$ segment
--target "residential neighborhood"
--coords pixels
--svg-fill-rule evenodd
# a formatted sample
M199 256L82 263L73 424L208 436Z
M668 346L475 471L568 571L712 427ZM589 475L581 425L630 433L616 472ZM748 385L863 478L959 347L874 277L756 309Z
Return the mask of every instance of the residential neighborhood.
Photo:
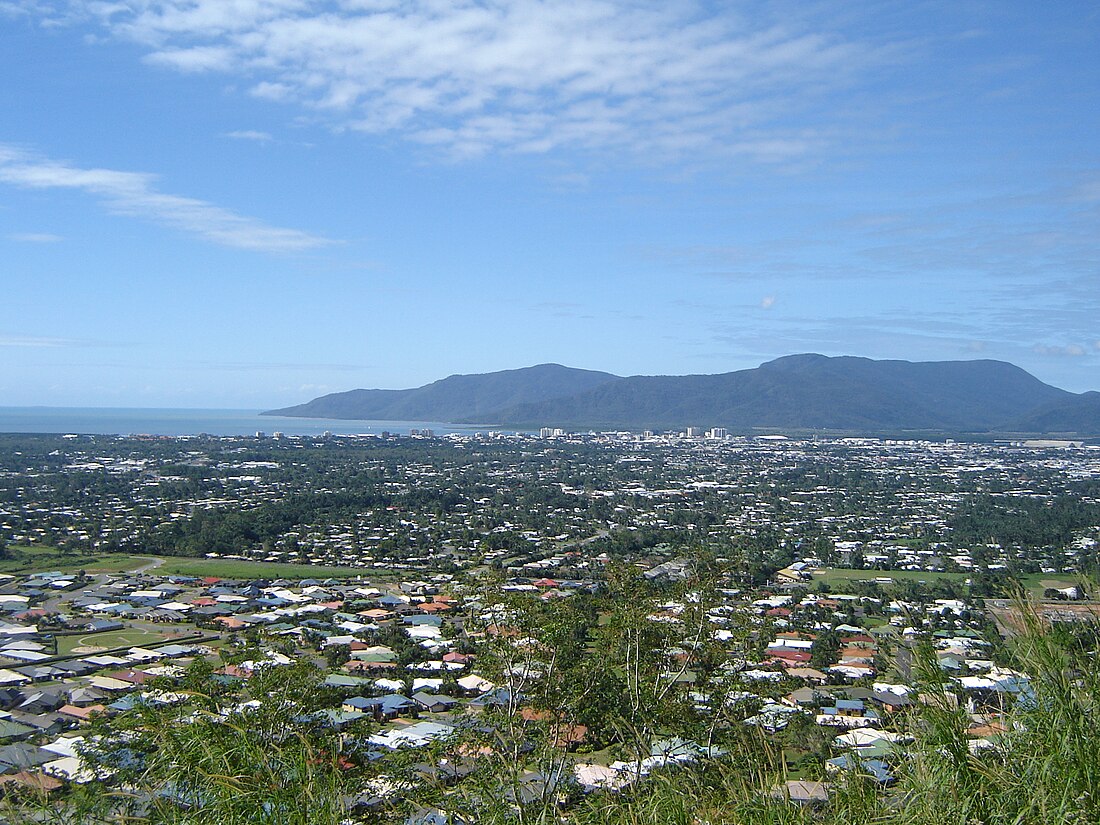
M601 797L630 799L657 779L748 765L765 801L819 809L859 779L888 797L920 758L926 714L951 713L967 754L998 753L1012 738L1016 715L1035 705L1039 689L1015 653L1032 620L1081 630L1100 614L1093 584L1100 527L1100 450L861 440L805 441L606 434L350 440L179 439L4 437L0 601L0 782L12 812L45 804L76 813L82 789L101 788L99 820L213 809L227 790L203 771L179 773L181 754L232 731L257 748L236 769L260 776L276 753L300 784L326 780L346 821L475 822L540 809L568 821ZM263 805L292 805L285 765Z

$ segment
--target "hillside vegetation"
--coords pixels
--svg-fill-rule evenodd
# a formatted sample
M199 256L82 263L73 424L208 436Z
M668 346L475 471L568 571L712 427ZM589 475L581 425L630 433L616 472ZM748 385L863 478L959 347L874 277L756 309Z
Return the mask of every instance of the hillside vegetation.
M113 772L121 790L105 791L93 782L73 791L65 808L25 790L5 798L6 822L122 823L331 825L352 822L574 823L578 825L866 825L902 825L1060 823L1079 825L1100 821L1100 679L1096 634L1087 628L1050 630L1023 601L1024 630L1009 652L1013 666L1029 676L1034 692L1010 710L1005 731L992 746L975 751L967 734L969 715L949 702L949 684L928 649L917 650L919 702L908 716L903 729L913 738L897 768L897 783L885 790L857 770L828 777L831 789L829 802L803 807L777 797L775 790L788 775L782 740L771 740L739 724L720 733L711 725L712 757L650 775L623 792L582 795L562 785L550 793L522 795L525 770L537 763L551 776L561 755L546 738L513 753L518 715L510 703L486 718L492 726L474 726L434 751L358 768L335 756L355 732L338 733L311 725L308 713L324 695L317 669L307 663L257 672L247 687L255 701L226 712L230 690L211 681L212 666L199 660L175 688L189 698L184 703L141 705L108 723L93 724L84 758L91 769ZM666 678L656 669L668 630L640 620L640 606L622 591L594 637L578 635L583 622L576 605L538 607L519 623L537 636L542 672L527 694L535 706L583 713L639 746L674 732L703 741L707 731L691 726ZM457 789L425 781L418 764L476 752L487 754ZM502 673L532 660L513 641L487 640L479 653ZM389 803L350 813L366 778L379 790L399 788L404 804ZM439 819L409 819L426 804Z
M357 390L327 395L298 406L270 412L277 415L366 420L415 420L535 428L545 426L581 429L682 429L688 426L723 427L746 432L758 427L794 430L820 429L867 432L934 431L961 432L1052 432L1100 435L1100 412L1095 393L1078 395L1047 385L1013 364L990 360L917 363L808 354L783 357L755 368L714 375L616 377L610 374L547 365L480 375L456 375L413 390Z

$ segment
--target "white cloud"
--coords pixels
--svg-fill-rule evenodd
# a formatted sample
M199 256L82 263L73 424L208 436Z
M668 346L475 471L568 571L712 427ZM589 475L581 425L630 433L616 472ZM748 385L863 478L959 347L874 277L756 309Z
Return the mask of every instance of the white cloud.
M158 65L184 72L198 72L218 70L227 70L232 66L233 56L231 50L221 47L189 47L180 49L170 49L154 52L146 57L146 61L154 65Z
M331 241L302 231L269 226L261 221L241 215L204 201L157 191L154 176L143 173L92 168L83 169L61 162L31 156L16 148L0 144L0 182L33 189L76 189L98 197L116 214L148 219L169 227L196 235L210 242L230 247L265 252L294 252L326 245Z
M47 337L5 335L0 334L0 347L39 348L57 348L70 346L76 343L70 339Z
M633 2L626 0L381 0L153 0L107 3L98 0L71 0L58 14L95 20L116 37L141 44L150 63L183 72L221 72L243 80L255 96L306 105L338 125L373 133L394 133L459 157L499 150L539 153L569 146L669 156L715 150L767 162L785 162L820 146L822 130L795 133L782 124L793 114L814 110L822 90L851 87L887 54L885 48L857 41L799 14L799 6L782 4L745 9L680 0Z
M241 140L245 140L265 143L273 140L273 136L268 132L253 130L237 130L226 133L225 137Z
M62 236L50 233L11 233L6 236L9 240L27 243L56 243L63 240Z
M1062 346L1056 345L1036 344L1033 348L1033 352L1040 355L1058 357L1077 357L1084 356L1087 352L1086 347L1079 344L1070 344Z

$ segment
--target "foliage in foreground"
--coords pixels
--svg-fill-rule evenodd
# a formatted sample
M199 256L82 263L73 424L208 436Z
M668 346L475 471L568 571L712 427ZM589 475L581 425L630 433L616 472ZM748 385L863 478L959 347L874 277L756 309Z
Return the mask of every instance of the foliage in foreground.
M923 658L918 687L925 698L909 720L914 742L897 766L898 784L884 792L865 777L851 775L835 780L831 802L821 808L801 808L768 795L782 776L767 740L744 736L732 756L658 773L619 794L575 795L566 808L556 805L557 794L544 794L521 809L501 799L505 764L456 788L441 789L431 802L480 823L574 823L578 825L785 825L794 823L907 825L1063 823L1077 825L1100 822L1100 666L1095 633L1050 630L1024 605L1025 627L1014 648L1015 666L1030 676L1032 692L1007 713L1006 730L989 748L974 750L967 736L970 716L944 699L950 686L930 655ZM226 720L201 706L201 697L194 697L185 721L178 708L146 708L135 714L128 729L113 732L115 745L137 757L119 770L119 788L109 793L92 784L73 792L62 806L48 799L8 797L3 808L9 822L166 823L185 825L252 823L334 825L354 821L402 821L413 805L392 807L359 820L349 818L347 794L361 790L366 773L349 774L336 756L344 742L316 740L298 720L317 684L302 670L290 679L272 670L267 682L249 688L268 697L261 707ZM410 795L427 802L424 788L410 789ZM426 754L407 754L410 764ZM530 760L515 752L516 765Z
M1006 716L1006 731L988 748L973 751L967 736L969 714L942 700L948 686L930 657L923 666L921 689L928 700L911 718L915 743L899 766L898 785L883 793L867 778L851 775L839 779L828 807L802 808L768 798L768 782L718 763L661 777L633 796L594 799L569 819L579 825L657 825L664 822L692 825L785 825L789 823L908 825L1026 825L1083 825L1100 822L1100 671L1094 634L1083 633L1093 644L1081 646L1079 636L1050 632L1033 610L1023 606L1026 626L1015 650L1015 665L1030 676L1034 696L1027 696Z

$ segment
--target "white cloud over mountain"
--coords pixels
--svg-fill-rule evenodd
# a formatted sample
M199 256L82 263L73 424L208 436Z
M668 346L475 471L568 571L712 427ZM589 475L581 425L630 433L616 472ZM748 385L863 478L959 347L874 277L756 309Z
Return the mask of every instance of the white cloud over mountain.
M298 230L275 227L204 201L157 191L154 175L143 173L97 168L81 168L65 163L35 156L18 148L0 144L0 182L31 189L61 189L78 190L98 198L114 213L145 219L198 236L207 241L225 246L264 252L295 252L327 245L332 241Z
M97 20L112 36L144 45L148 62L182 72L217 72L232 76L258 97L300 104L338 128L396 135L453 156L475 156L496 150L537 154L568 146L666 157L706 151L782 162L817 149L826 139L828 115L792 127L791 119L820 105L822 91L850 86L884 56L886 49L846 37L839 29L802 15L806 5L714 5L690 2L623 2L619 0L440 0L306 2L302 0L87 0L52 4L54 21L75 17Z

